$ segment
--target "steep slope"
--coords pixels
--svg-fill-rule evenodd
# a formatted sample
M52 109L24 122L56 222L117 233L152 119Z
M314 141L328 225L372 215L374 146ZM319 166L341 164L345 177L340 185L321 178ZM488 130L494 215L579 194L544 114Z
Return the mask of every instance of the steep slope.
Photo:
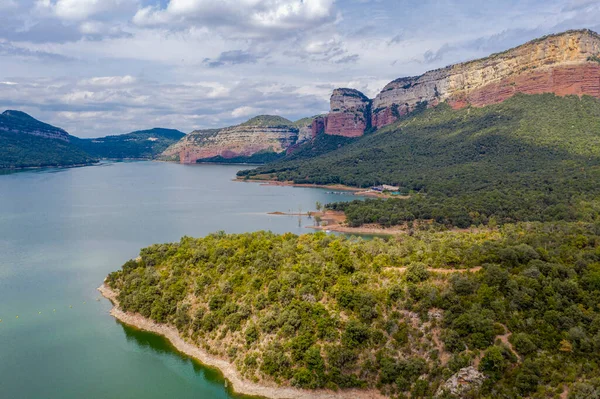
M262 163L272 161L285 155L286 151L291 147L314 136L312 130L313 120L306 118L295 123L279 116L262 115L255 117L240 125L219 129L211 129L194 131L175 144L166 149L161 156L162 159L177 161L184 163L209 162L253 162Z
M312 159L285 160L250 171L239 172L240 177L271 173L281 180L291 180L297 183L338 183L363 187L379 184L399 185L404 193L421 192L426 196L414 196L408 201L400 201L383 214L362 208L362 220L355 223L371 222L377 216L395 217L393 223L399 223L412 218L435 218L464 226L473 223L486 222L493 216L501 220L533 220L574 219L583 206L581 200L597 201L600 190L600 100L589 97L520 94L502 103L482 108L454 110L446 104L427 110L377 132L363 137L344 147Z
M341 125L336 122L331 134L357 136L361 127L373 126L377 129L390 124L421 106L433 106L446 101L454 108L461 108L470 105L479 107L501 102L518 93L530 94L553 93L560 95L588 95L600 98L600 37L597 33L587 30L578 30L551 35L534 40L515 48L481 59L458 64L427 72L420 76L399 78L387 84L372 102L370 116L363 123ZM338 104L346 102L355 102L356 97L363 93L350 92L345 89L341 92L334 92L331 101L331 112L327 118L335 121L347 119L353 121L357 106L348 111L340 110Z
M19 111L8 110L0 115L0 169L11 168L84 165L96 162L95 158L73 144L77 139L61 129L39 121L27 114Z
M155 129L136 131L131 133L92 139L78 139L73 142L83 150L96 157L106 159L152 159L159 155L171 145L177 142L185 136L185 133L172 129L153 128Z

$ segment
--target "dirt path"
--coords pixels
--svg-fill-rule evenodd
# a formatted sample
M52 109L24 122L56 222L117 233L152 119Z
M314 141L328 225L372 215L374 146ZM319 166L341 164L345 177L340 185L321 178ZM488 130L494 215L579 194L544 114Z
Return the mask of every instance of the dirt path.
M248 395L277 399L382 399L386 398L377 390L341 390L337 392L326 390L305 390L288 387L284 387L260 385L244 379L238 372L234 365L223 359L213 356L196 346L184 340L175 328L167 325L157 323L138 314L124 312L118 308L117 293L104 284L97 289L101 294L112 302L114 306L109 313L122 322L137 328L164 336L181 352L196 359L205 365L219 369L231 385L235 392Z
M446 274L457 273L478 272L483 268L479 266L474 268L464 269L453 269L431 268L427 268L428 271L432 273ZM406 272L407 267L387 267L382 269L385 271L391 271Z
M496 339L499 339L503 344L507 346L512 353L517 357L518 361L518 363L519 363L523 362L520 356L515 350L512 344L509 340L510 336L512 336L512 334L506 326L502 324L502 325L506 332L505 334L497 336Z

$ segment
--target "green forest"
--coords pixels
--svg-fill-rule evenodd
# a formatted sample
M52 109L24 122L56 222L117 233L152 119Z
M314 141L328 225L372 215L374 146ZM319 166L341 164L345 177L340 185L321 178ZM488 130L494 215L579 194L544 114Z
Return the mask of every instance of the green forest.
M179 243L154 245L142 250L138 259L130 261L107 278L107 284L117 291L121 308L176 327L182 336L213 354L231 360L246 379L312 389L372 388L394 398L453 397L443 390L445 381L460 369L472 365L486 377L478 392L464 392L460 397L507 398L557 398L566 391L570 399L595 398L600 391L600 223L536 223L507 224L494 229L463 231L437 231L432 227L396 238L367 240L332 236L323 233L300 235L261 232L232 235L217 233L198 239L184 237Z
M446 104L407 117L395 124L314 157L290 157L256 169L238 173L241 178L265 177L298 183L339 184L361 187L383 184L399 186L402 193L410 195L410 200L369 201L333 205L332 208L347 211L349 225L358 226L365 223L402 224L417 219L433 219L440 223L460 227L492 223L510 223L520 221L595 220L600 212L600 203L597 199L600 192L600 100L589 97L558 97L551 94L538 95L517 95L503 103L480 108L470 107L455 111Z
M24 168L30 167L66 166L81 165L85 165L97 162L97 158L90 155L71 143L60 139L51 139L24 133L17 133L0 130L0 169Z

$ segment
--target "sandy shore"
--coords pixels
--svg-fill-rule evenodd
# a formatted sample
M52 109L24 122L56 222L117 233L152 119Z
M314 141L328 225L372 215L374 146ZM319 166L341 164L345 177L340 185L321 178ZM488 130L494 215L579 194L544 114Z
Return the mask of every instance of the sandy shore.
M305 390L288 387L269 386L261 385L245 380L237 371L234 365L223 359L213 356L196 346L182 339L175 327L157 323L138 314L128 313L118 309L117 293L110 289L107 285L103 284L98 289L103 296L111 301L114 305L110 312L110 314L125 324L166 337L176 349L185 354L196 359L205 365L218 369L229 382L236 393L275 399L381 399L386 398L379 391L371 390L341 390L337 392L326 390Z

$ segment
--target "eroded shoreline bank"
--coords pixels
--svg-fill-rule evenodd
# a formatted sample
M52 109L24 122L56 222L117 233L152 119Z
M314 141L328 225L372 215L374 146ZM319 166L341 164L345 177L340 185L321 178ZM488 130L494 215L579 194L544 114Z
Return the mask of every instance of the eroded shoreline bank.
M177 350L199 361L204 365L218 369L231 385L234 392L240 394L275 399L381 399L386 398L379 391L371 390L341 390L337 392L328 390L305 390L289 387L268 386L255 383L246 380L239 374L234 365L223 359L211 355L197 346L185 341L174 327L157 323L138 314L129 313L121 310L117 298L117 293L105 284L97 288L103 296L111 301L113 305L110 314L123 323L139 329L160 335L168 339Z

